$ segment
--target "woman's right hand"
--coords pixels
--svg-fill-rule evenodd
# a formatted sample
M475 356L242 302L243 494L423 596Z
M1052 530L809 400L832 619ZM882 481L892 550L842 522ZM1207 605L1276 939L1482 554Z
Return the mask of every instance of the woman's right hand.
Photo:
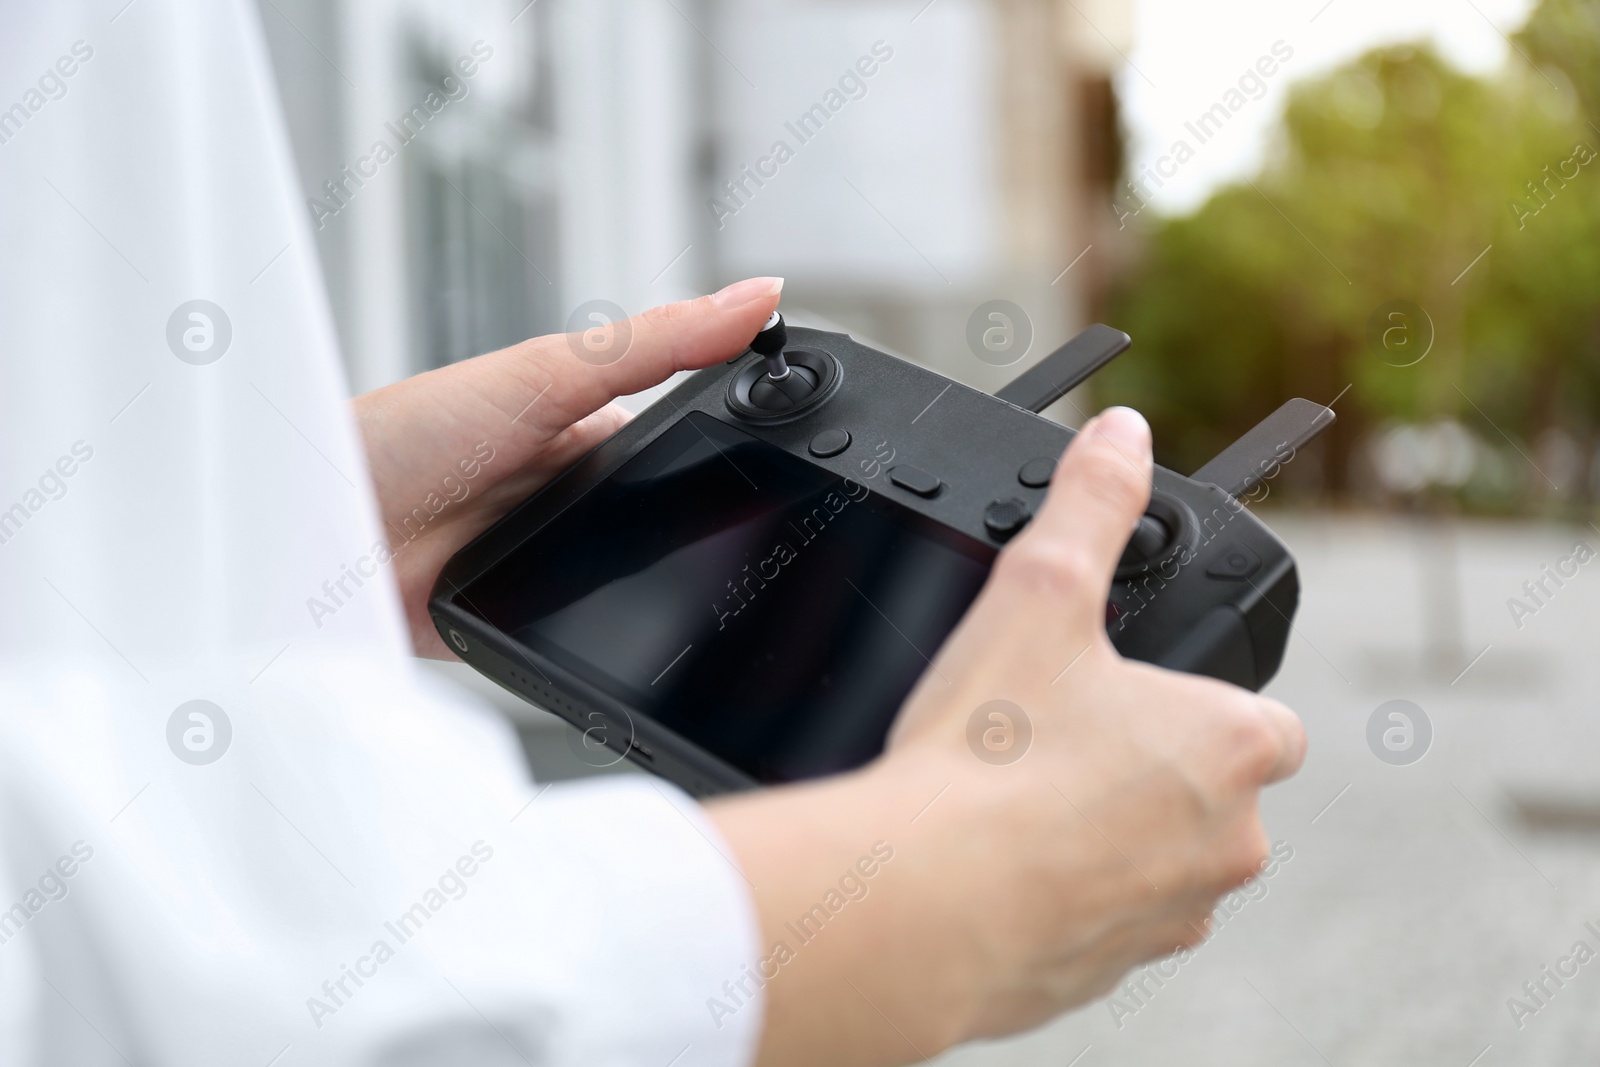
M893 849L860 902L848 905L769 980L761 1063L881 1064L919 1059L960 1041L1018 1031L1109 991L1131 967L1202 940L1216 899L1258 872L1269 846L1257 809L1260 788L1295 772L1304 757L1305 735L1294 713L1273 701L1216 681L1123 661L1104 632L1104 607L1117 561L1148 500L1151 468L1149 429L1135 412L1112 408L1084 428L1060 463L1049 497L1032 524L1002 553L984 590L906 702L884 758L852 776L720 802L711 808L756 890L766 955L775 941L795 941L789 927L876 841ZM998 699L1022 711L1004 713L1032 731L1026 752L1010 763L969 744L969 723L989 725L987 704Z

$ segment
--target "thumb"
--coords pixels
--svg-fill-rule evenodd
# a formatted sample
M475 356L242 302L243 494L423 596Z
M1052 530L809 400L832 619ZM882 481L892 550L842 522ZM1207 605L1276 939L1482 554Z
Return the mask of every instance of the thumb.
M1061 564L1099 604L1108 593L1119 558L1150 498L1152 474L1150 429L1140 413L1125 407L1112 407L1090 421L1071 442L1053 478L1049 494L1034 520L1009 550Z

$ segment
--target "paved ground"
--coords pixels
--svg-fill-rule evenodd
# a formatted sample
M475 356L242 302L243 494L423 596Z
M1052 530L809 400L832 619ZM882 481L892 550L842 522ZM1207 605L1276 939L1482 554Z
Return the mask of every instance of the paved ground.
M1506 1001L1569 955L1580 938L1600 953L1600 887L1600 557L1587 564L1517 625L1506 601L1569 554L1578 539L1600 550L1595 529L1484 523L1432 528L1396 519L1284 515L1270 518L1300 558L1305 592L1286 666L1270 691L1303 713L1311 738L1311 755L1300 777L1272 791L1264 807L1271 834L1294 854L1194 957L1161 985L1149 979L1140 1001L1124 996L1119 1018L1102 1002L1013 1040L961 1048L936 1061L949 1067L1050 1064L1059 1067L1316 1067L1481 1067L1600 1064L1600 958L1581 967L1517 1025ZM1427 756L1409 766L1386 765L1368 748L1367 720L1380 703L1413 700L1430 718L1435 733ZM532 725L528 734L535 766L567 774L575 761L549 726Z

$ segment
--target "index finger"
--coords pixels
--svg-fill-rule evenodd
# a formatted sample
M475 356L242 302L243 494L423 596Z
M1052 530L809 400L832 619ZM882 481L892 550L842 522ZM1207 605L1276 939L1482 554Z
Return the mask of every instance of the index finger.
M1288 778L1297 773L1304 761L1307 749L1307 738L1302 720L1290 709L1276 700L1262 697L1258 705L1262 715L1281 738L1282 746L1277 761L1266 777L1265 784L1271 784Z
M676 372L712 366L735 357L747 347L778 304L784 279L764 276L735 283L712 295L653 308L631 318L612 320L597 310L594 323L574 333L536 338L494 354L516 377L525 378L543 399L529 414L528 421L557 431L593 413L617 397L636 393L665 381Z

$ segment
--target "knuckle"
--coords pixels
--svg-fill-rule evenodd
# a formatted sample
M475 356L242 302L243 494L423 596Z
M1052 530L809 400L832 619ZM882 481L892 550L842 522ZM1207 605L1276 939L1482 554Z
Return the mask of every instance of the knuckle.
M1296 770L1304 758L1307 742L1304 724L1298 714L1278 701L1259 697L1259 704L1264 718L1275 726L1280 748L1280 773L1286 766Z
M1094 502L1119 511L1135 511L1142 507L1145 484L1130 462L1116 452L1108 442L1095 442L1077 474L1083 492Z
M689 316L689 308L693 302L680 302L655 306L643 312L640 317L646 325L655 330L671 335Z
M1026 587L1044 587L1050 591L1067 595L1080 595L1095 582L1096 568L1088 553L1079 547L1055 538L1040 536L1031 537L1023 536L1003 554L1000 565L1009 578Z
M1178 932L1176 951L1196 948L1206 940L1210 935L1213 923L1212 915L1208 912L1206 914L1194 917L1187 921Z
M1278 765L1283 756L1284 740L1281 733L1253 701L1244 702L1231 713L1227 736L1228 747L1239 778L1245 787L1253 787L1265 781Z
M1101 972L1094 977L1089 986L1090 1000L1097 1000L1111 994L1118 986L1127 973L1109 972Z
M663 354L673 371L685 369L690 359L704 348L703 339L708 324L716 319L719 310L710 295L656 306L645 315L646 333L654 338L654 348Z
M1252 814L1247 825L1235 834L1226 851L1222 871L1222 878L1228 888L1242 885L1258 875L1267 861L1270 853L1270 842L1263 824Z

